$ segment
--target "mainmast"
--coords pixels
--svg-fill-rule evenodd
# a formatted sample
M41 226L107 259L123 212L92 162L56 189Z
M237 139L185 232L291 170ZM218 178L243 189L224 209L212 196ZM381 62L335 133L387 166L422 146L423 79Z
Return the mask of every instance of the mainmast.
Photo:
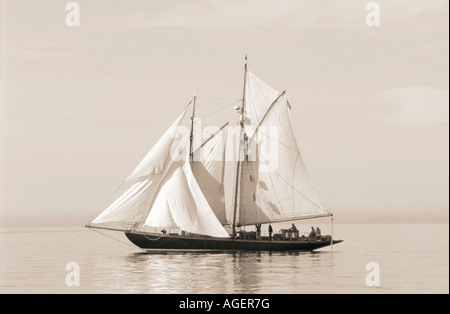
M236 178L234 196L233 220L232 231L233 232L232 237L235 238L236 236L236 220L238 205L240 188L239 186L239 182L241 175L242 152L245 152L245 147L246 143L245 142L247 137L245 131L244 123L245 119L245 100L247 77L247 54L245 57L244 78L244 82L242 102L241 110L240 115L240 120L239 122L241 127L240 134L240 142L238 154L236 173Z

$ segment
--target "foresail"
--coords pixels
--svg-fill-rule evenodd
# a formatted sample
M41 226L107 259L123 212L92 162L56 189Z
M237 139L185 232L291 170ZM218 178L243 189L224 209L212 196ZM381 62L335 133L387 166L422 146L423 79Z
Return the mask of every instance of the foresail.
M127 228L143 222L146 218L148 214L149 208L157 192L159 185L164 177L164 173L171 161L171 153L176 152L183 138L181 132L183 130L180 126L187 110L184 110L170 127L147 154L125 181L116 194L115 200L99 215L90 224L104 224L113 225L120 228Z
M177 147L177 141L181 141L181 136L186 136L186 133L182 134L183 129L180 126L187 110L186 108L183 112L154 146L128 177L127 180L134 178L145 177L162 173L167 166L171 154L177 154L178 152L174 151L174 147Z
M268 108L264 114L259 114L259 120L257 125L252 124L248 126L254 132L249 136L248 153L246 160L241 163L242 167L240 185L239 224L244 225L293 220L330 214L323 206L312 185L299 150L292 126L289 104L284 93L278 93L269 106L270 99L260 104L255 99L246 101L254 106L259 105L263 108ZM272 92L273 97L276 92Z
M230 237L227 233L211 208L201 190L192 171L189 158L189 145L190 141L188 129L181 125L185 115L186 109L165 133L124 182L119 195L111 205L92 221L89 225L105 224L123 229L132 228L139 228L147 226L162 228L178 228L188 232L218 237ZM215 176L218 170L213 166L213 160L206 158L204 162L205 168ZM216 151L215 147L220 145L212 140L212 152Z
M122 228L130 227L142 220L145 219L145 213L153 197L155 189L155 182L158 179L149 177L141 180L136 180L132 183L125 185L129 186L112 204L92 221L91 224L104 224L113 225Z
M227 233L211 208L202 192L192 171L189 160L173 163L164 180L161 185L160 189L144 225L150 227L181 228L180 229L191 233L207 235L217 237L230 237Z

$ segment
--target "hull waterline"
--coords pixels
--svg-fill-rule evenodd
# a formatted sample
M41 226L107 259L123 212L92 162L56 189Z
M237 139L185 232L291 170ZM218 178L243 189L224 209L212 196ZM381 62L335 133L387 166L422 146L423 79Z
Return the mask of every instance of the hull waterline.
M313 251L331 245L331 237L322 237L319 239L310 240L309 238L301 238L293 240L282 240L272 241L263 239L259 240L206 237L196 236L165 235L133 232L126 230L125 235L131 242L140 248L145 250L162 251ZM333 240L333 245L343 242L341 240Z

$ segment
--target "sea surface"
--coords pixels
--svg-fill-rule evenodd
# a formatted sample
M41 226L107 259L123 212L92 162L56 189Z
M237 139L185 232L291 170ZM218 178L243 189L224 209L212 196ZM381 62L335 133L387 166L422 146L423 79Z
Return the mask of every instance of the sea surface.
M344 239L344 243L312 253L253 252L233 253L185 253L149 254L131 245L121 233L108 233L104 235L79 227L39 228L16 228L0 229L0 293L42 293L46 294L59 293L67 294L80 293L126 293L167 294L171 293L192 294L317 294L352 293L356 294L403 293L449 293L449 224L338 224L334 226L334 237ZM375 283L379 277L379 286Z

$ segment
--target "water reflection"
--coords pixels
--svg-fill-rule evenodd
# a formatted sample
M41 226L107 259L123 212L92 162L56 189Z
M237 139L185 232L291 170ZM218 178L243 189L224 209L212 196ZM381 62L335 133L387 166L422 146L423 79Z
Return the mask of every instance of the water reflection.
M323 282L324 275L332 278L334 264L332 252L316 252L312 253L292 252L210 252L206 253L178 252L137 252L126 255L122 260L118 259L114 261L122 265L111 266L112 269L122 269L116 275L123 280L128 291L134 293L184 293L189 294L214 293L298 293L315 291L314 285Z
M339 232L348 240L331 252L325 249L315 253L284 252L184 253L149 254L134 247L119 245L110 239L87 231L79 232L74 228L69 232L49 229L44 232L0 232L0 293L200 293L347 293L448 293L448 236L448 225L426 225L365 225L342 226ZM376 260L383 267L381 288L374 289L365 285L366 262ZM78 262L81 270L81 286L69 288L64 281L68 273L64 267L69 262ZM414 248L404 245L405 241L412 238L416 240ZM425 237L417 237L418 233L428 235Z

